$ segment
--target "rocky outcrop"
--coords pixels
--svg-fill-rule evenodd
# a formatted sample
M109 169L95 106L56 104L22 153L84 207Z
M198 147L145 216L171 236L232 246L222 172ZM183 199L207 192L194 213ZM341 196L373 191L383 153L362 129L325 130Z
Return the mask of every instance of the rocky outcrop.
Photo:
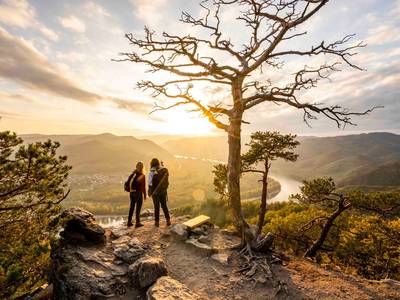
M64 229L60 234L63 239L69 243L81 243L100 244L105 242L105 230L99 225L95 221L94 215L87 211L80 208L72 208L64 211L61 215L63 222L65 222Z
M73 208L64 211L61 215L62 219L63 229L60 233L60 239L52 245L52 270L51 275L53 291L53 299L61 300L106 299L152 299L197 299L189 289L175 280L165 276L168 272L165 264L161 258L150 256L151 250L149 246L145 245L132 235L132 230L125 227L121 227L105 230L97 224L94 217L91 213L79 208Z
M147 248L137 240L126 235L116 239L107 238L105 230L96 223L93 215L85 210L73 208L63 212L62 217L66 218L64 230L60 233L61 237L57 244L52 246L52 276L54 299L112 299L122 296L143 299L144 292L132 287L129 281L128 272L129 265L144 255Z
M129 268L129 274L133 285L143 288L146 288L153 284L159 277L167 275L167 270L164 262L161 258L149 257L145 257L138 260L133 264Z
M164 276L159 278L153 286L151 286L147 292L147 299L150 300L195 300L202 299L183 284L172 278L168 276Z

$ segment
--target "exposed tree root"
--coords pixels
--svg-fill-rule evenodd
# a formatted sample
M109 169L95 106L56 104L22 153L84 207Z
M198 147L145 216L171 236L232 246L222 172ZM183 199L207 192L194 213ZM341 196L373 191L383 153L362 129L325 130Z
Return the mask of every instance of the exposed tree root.
M237 271L237 273L242 274L246 279L254 281L254 283L266 283L268 280L273 278L273 275L269 265L267 256L263 254L259 255L252 252L251 248L245 249L239 254L243 260L240 267Z
M273 240L273 236L270 232L266 235L256 235L253 227L249 226L245 231L245 244L239 253L241 261L240 266L237 272L249 280L254 281L255 284L259 283L263 284L273 279L273 274L270 265L274 263L281 263L282 261L279 256L275 254L271 249Z

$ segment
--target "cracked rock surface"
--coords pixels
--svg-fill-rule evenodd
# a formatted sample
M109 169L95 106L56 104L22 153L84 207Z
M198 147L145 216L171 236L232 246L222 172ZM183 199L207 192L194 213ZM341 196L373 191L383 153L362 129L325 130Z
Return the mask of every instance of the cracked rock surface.
M153 288L154 292L146 293L149 288L161 277L168 275L166 265L162 259L156 256L149 246L133 236L134 231L122 226L106 230L97 224L93 215L89 212L79 208L72 208L64 211L60 216L65 219L63 230L60 234L60 238L52 247L52 265L51 276L53 287L53 298L58 300L109 299L180 299L182 298L158 298L162 290L168 293L171 289L164 289L162 281ZM176 289L172 295L190 295L190 290L171 278Z

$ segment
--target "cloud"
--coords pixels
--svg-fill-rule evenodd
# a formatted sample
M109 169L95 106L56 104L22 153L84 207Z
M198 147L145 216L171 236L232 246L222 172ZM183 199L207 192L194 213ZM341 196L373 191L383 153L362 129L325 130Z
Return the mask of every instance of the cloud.
M22 116L19 114L13 113L6 111L0 110L0 122L2 118L9 118L9 119L18 117Z
M400 28L397 27L393 25L382 25L372 29L369 33L370 34L368 38L367 39L367 43L370 45L381 45L398 41L400 38Z
M153 106L152 104L143 102L130 101L123 99L113 97L109 97L107 98L116 104L118 108L137 113L149 113L151 110Z
M56 53L56 58L61 61L67 61L72 63L75 62L83 61L85 57L82 53L74 52L75 51L67 53L59 52Z
M6 99L17 100L28 102L32 102L35 101L31 98L25 95L17 94L11 94L1 91L0 92L0 100Z
M24 29L29 28L33 28L37 30L50 39L54 41L58 39L58 35L55 32L36 20L36 13L34 8L25 0L6 0L0 4L0 23L11 26L22 28Z
M105 9L105 8L98 4L93 2L94 1L88 1L84 6L84 10L86 14L87 15L91 17L96 16L104 16L108 17L112 15Z
M101 95L86 90L82 88L76 83L64 76L60 67L50 62L42 55L29 43L24 39L13 36L0 27L0 77L15 81L26 87L79 101L88 104L93 104L101 101L113 103L117 107L131 112L142 113L149 111L151 105L146 103L130 101L119 98ZM12 95L4 92L0 92L0 99L3 97L29 101L30 98L22 95Z
M25 86L50 93L84 102L92 102L102 99L99 95L87 91L81 88L75 83L63 76L60 68L50 62L33 47L33 46L23 39L11 35L0 27L0 76L16 81Z
M84 33L86 29L85 23L83 21L76 17L71 15L71 16L66 17L62 18L59 18L60 23L64 28L72 30L79 33Z
M163 15L165 15L166 9L165 9L168 3L167 0L154 0L150 1L146 0L130 0L134 8L134 15L138 18L146 23L146 25L150 24L155 25L153 24L158 23L163 20Z

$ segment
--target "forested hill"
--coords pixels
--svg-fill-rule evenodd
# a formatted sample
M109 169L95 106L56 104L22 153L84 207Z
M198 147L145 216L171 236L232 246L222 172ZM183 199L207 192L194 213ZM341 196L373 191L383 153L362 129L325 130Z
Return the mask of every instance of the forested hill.
M301 144L298 148L299 159L295 164L280 163L276 165L279 167L279 172L294 175L299 178L308 178L316 176L332 176L338 181L342 181L356 172L360 174L364 174L372 168L387 163L400 160L400 136L389 133L371 133L365 134L330 137L299 137Z
M297 162L291 163L276 161L273 166L272 171L301 180L318 176L332 176L340 185L361 185L398 186L398 173L400 157L400 135L389 133L369 133L363 134L329 137L297 137L301 143L297 150L300 155ZM167 162L174 162L173 155L180 155L221 160L226 160L228 149L226 136L214 137L204 137L178 138L174 136L169 136L164 139L157 137L153 140L107 134L99 135L23 135L23 139L27 142L50 139L56 140L61 143L61 153L67 154L74 168L74 174L112 173L125 174L133 168L132 163L139 160L148 161L153 157L158 157ZM245 136L242 141L244 145L249 138Z
M353 176L361 176L366 173L371 172L369 176L374 176L374 181L383 183L386 179L385 173L375 172L371 171L380 166L393 163L400 160L400 134L384 133L374 133L328 137L297 137L301 143L297 150L300 156L296 163L286 163L277 161L273 167L273 172L276 172L299 179L309 178L319 176L332 176L338 181L345 183L349 176L349 181L354 182ZM193 138L184 138L163 143L162 146L173 154L185 155L198 157L207 154L207 158L222 160L226 160L228 148L225 137L218 137L204 138L195 137ZM243 145L248 138L244 137ZM369 183L372 181L368 180L365 182Z
M163 161L170 171L170 201L171 207L176 207L215 197L212 172L215 162L199 159L177 159L169 152L159 145L150 140L124 136L116 136L108 133L97 135L21 135L25 143L29 143L51 139L61 143L59 154L68 155L68 163L73 166L69 178L72 190L68 198L64 203L69 206L80 206L98 214L117 214L126 212L128 204L126 194L123 190L122 183L134 168L137 161L142 161L145 166L145 173L149 170L150 159L156 157ZM251 198L259 195L261 187L256 174L249 174L242 178L242 196ZM271 197L279 192L280 187L277 182L271 181L269 185Z
M382 187L400 187L400 161L394 161L396 162L387 163L380 165L376 167L371 167L365 170L358 170L353 172L348 176L342 180L341 185L348 186L359 186Z
M50 139L61 143L60 153L68 156L68 161L74 166L73 171L74 174L92 174L96 173L117 174L127 174L134 168L133 164L137 161L143 161L147 163L154 157L158 157L163 160L168 161L172 160L173 156L167 151L153 142L145 139L139 139L129 136L117 136L107 133L96 135L21 135L26 143L37 141L43 141Z

